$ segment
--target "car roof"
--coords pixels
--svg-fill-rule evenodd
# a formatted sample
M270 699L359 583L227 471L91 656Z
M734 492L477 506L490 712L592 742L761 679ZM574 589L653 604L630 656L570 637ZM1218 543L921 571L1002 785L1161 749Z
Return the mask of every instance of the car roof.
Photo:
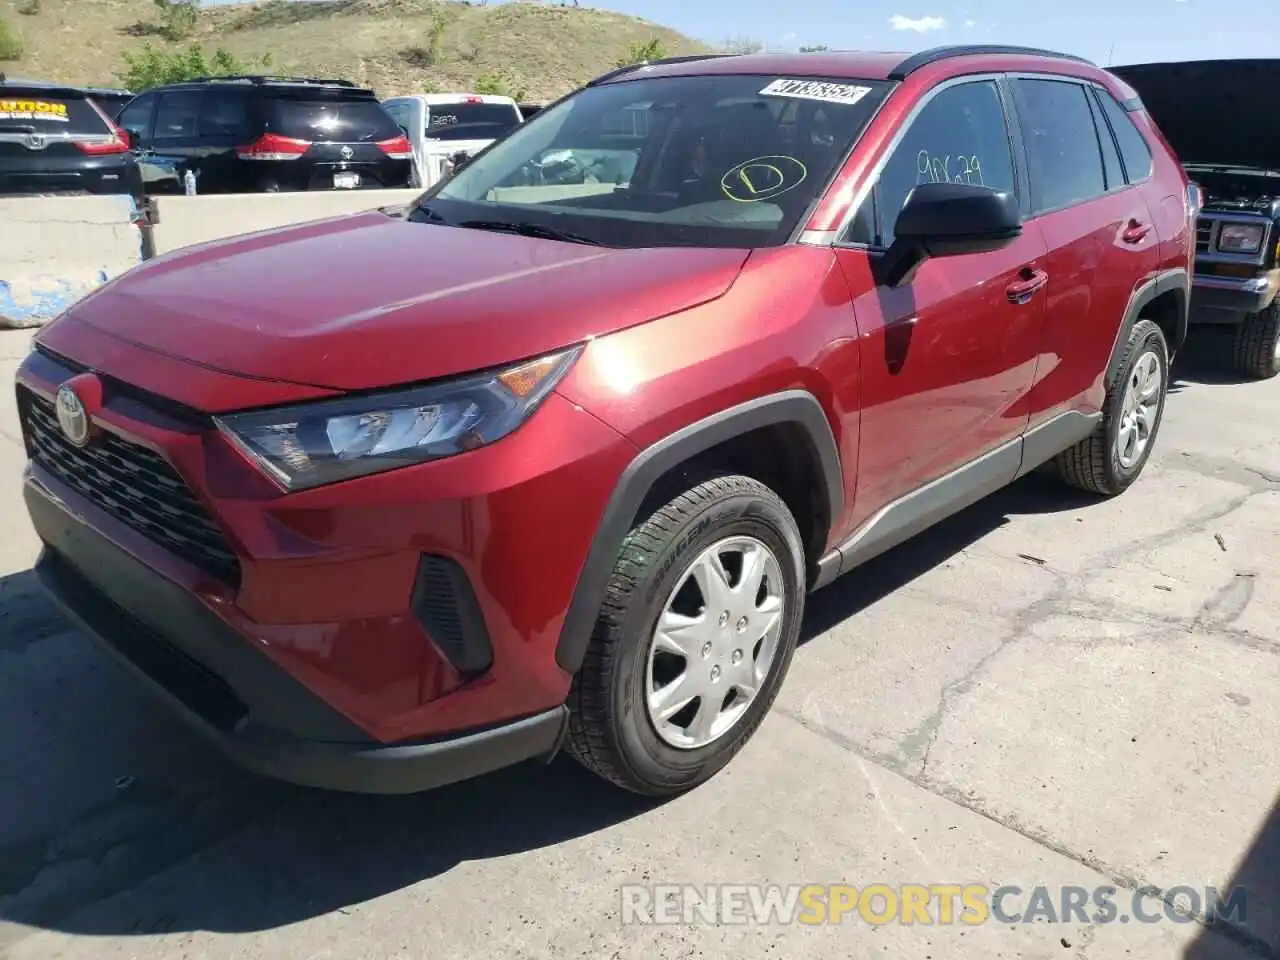
M72 97L85 97L90 95L90 91L85 88L36 80L10 77L0 74L0 92L24 91L44 94L49 96Z
M672 58L618 68L592 81L592 85L636 79L638 70L645 76L681 76L741 74L859 79L866 81L901 81L917 71L945 61L969 61L958 66L981 65L984 58L998 58L1002 61L1031 63L1049 60L1065 65L1076 65L1082 75L1093 76L1103 73L1093 63L1075 55L1037 48L992 44L938 47L915 53L872 51L828 51L803 53L714 54ZM992 69L1017 69L1003 66Z
M235 86L267 92L294 91L310 89L345 93L362 99L373 97L373 91L346 80L245 74L220 76L201 77L152 88L144 92L169 90L229 86Z

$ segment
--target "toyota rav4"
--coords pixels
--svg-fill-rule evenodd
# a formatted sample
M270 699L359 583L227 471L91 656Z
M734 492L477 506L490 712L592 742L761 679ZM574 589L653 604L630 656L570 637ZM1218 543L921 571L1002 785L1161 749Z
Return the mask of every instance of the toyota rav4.
M991 46L892 54L747 55L670 60L615 71L545 109L403 211L364 213L206 244L149 261L88 296L42 330L17 379L27 453L25 500L43 544L37 575L73 618L235 758L264 773L307 784L372 793L416 791L563 750L622 787L653 796L683 792L719 771L759 727L790 667L808 593L1041 465L1101 497L1122 494L1143 471L1162 421L1171 354L1185 338L1195 213L1187 178L1131 89L1086 61L1044 51ZM594 157L579 175L540 184L527 171L566 151Z

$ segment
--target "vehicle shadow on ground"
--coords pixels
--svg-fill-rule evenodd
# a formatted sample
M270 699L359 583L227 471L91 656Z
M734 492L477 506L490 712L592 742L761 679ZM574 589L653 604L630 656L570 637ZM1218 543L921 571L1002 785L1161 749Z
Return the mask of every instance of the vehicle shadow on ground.
M1280 957L1280 796L1258 831L1250 847L1243 855L1236 873L1219 889L1223 898L1228 898L1233 890L1243 894L1244 913L1225 917L1222 923L1202 929L1183 953L1184 960L1234 960L1246 956L1255 956L1264 960Z
M1252 378L1236 373L1232 361L1233 327L1206 326L1192 329L1185 344L1179 352L1171 367L1169 389L1170 393L1178 393L1193 385L1226 385L1252 382Z
M805 644L935 568L997 529L1006 525L1015 516L1053 513L1079 509L1100 502L1100 497L1067 487L1047 468L1042 468L841 577L809 597L800 642Z
M1 766L8 756L22 782L21 794L0 803L0 920L79 935L142 936L175 931L247 932L272 929L361 904L449 872L466 861L490 859L564 844L656 810L659 804L616 789L562 756L549 766L530 764L417 796L385 797L336 794L291 787L256 777L233 766L174 723L165 709L67 627L26 571L0 583L0 656L16 652L51 663L21 678L24 694L16 706L0 698ZM803 637L809 640L917 577L1017 515L1075 508L1091 501L1050 478L1033 474L811 596ZM39 758L11 745L26 741L46 746ZM28 714L22 703L58 705Z

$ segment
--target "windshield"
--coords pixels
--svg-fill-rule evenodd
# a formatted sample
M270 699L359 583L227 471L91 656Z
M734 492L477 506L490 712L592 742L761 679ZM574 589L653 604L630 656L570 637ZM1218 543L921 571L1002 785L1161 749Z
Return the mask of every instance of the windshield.
M270 130L283 136L314 142L349 142L380 141L393 138L403 133L397 124L376 100L348 98L278 97L269 100Z
M463 102L452 104L431 104L428 108L428 118L425 133L426 138L434 140L466 140L497 139L519 123L521 118L512 104L470 103Z
M426 196L411 220L498 222L555 229L610 246L632 247L686 245L748 248L783 244L842 163L889 88L887 83L740 75L649 78L589 87L525 123Z

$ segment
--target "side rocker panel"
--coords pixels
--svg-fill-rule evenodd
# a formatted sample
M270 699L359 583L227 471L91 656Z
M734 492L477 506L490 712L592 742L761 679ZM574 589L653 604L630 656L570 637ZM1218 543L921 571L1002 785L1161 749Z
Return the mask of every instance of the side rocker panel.
M802 426L813 446L813 452L821 468L821 480L828 501L829 517L838 517L843 507L842 467L835 439L823 408L812 394L799 389L757 398L695 422L641 452L622 475L604 511L573 596L556 649L556 664L571 674L576 673L585 656L620 548L642 503L659 478L673 468L726 441L764 427L792 423Z

